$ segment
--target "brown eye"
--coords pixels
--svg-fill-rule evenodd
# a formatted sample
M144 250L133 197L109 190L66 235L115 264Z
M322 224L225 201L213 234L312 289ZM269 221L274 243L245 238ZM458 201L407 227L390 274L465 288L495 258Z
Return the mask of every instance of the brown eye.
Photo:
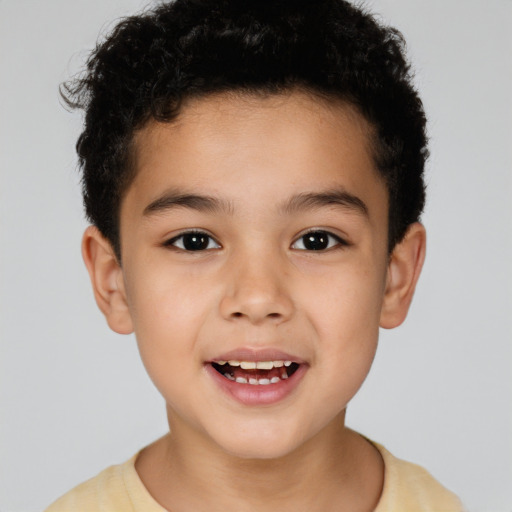
M293 249L312 251L323 251L339 245L345 245L343 240L335 235L326 231L320 230L314 230L316 231L311 231L301 236L292 246Z
M220 248L220 246L209 234L202 232L186 232L168 241L165 245L173 246L185 251L201 251Z

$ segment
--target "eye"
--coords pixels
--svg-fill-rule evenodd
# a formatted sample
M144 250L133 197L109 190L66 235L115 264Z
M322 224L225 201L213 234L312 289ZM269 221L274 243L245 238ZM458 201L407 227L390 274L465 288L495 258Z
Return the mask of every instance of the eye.
M294 249L310 251L324 251L340 245L349 245L339 237L329 232L322 230L314 230L303 235L294 242L291 247Z
M169 240L164 244L167 246L172 246L185 251L202 251L220 248L220 245L207 233L196 231L189 232L183 233Z

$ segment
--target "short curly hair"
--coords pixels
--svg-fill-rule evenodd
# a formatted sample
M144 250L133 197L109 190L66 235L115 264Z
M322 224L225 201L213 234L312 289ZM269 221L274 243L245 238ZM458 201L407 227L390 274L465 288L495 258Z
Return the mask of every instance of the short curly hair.
M131 156L134 133L151 120L170 122L178 116L183 100L225 91L258 92L277 94L297 88L330 99L341 99L356 107L374 130L372 145L376 167L386 183L389 195L389 222L388 245L390 251L404 236L409 225L419 219L425 203L424 166L428 155L425 116L422 103L412 83L413 77L405 55L405 40L397 30L380 24L370 13L343 0L174 0L120 21L112 32L91 54L83 74L61 86L61 92L68 106L85 110L85 127L76 144L82 175L83 196L87 217L111 243L120 261L119 213L122 197L136 175Z

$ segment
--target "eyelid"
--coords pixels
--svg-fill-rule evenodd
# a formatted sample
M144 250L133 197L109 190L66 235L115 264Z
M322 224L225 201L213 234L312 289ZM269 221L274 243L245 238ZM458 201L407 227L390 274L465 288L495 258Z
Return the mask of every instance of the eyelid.
M348 241L341 236L332 232L331 230L324 228L310 228L297 236L291 244L291 248L296 250L314 252L325 252L336 248L337 247L346 247L351 245ZM325 249L315 251L306 249L298 249L294 247L297 242L306 236L312 233L324 233L329 237L334 239L337 243L334 245Z
M208 251L216 249L220 249L222 246L215 237L206 231L201 229L186 229L175 235L170 238L166 239L163 244L166 247L168 247L185 252L201 252ZM204 236L208 238L216 244L216 247L193 251L192 250L188 250L184 247L179 247L174 243L182 238L187 235L200 235Z

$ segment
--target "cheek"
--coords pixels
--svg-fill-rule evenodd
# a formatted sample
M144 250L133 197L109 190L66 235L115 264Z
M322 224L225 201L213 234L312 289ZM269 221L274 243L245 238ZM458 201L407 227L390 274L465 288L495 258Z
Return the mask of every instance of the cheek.
M188 274L184 271L162 268L154 266L153 270L147 270L132 277L127 284L127 296L135 327L135 332L143 338L156 336L161 332L167 334L185 333L197 327L199 320L204 314L205 307L209 300L207 292L209 287L204 281Z
M382 302L382 288L376 274L370 275L363 270L354 269L343 276L332 276L328 283L323 287L324 293L309 296L308 304L303 307L308 312L309 322L313 325L317 335L319 371L327 378L331 380L331 385L327 387L332 391L332 400L348 402L359 388L369 371L375 355L378 340L380 311Z
M352 267L344 271L334 272L324 278L321 282L311 283L310 287L307 283L301 295L305 300L304 308L321 339L338 341L340 343L348 343L352 340L364 340L368 338L373 339L378 331L378 327L383 296L382 276L374 271Z
M157 387L162 391L167 382L185 378L182 361L197 361L197 366L201 365L197 342L200 330L209 309L210 300L201 284L189 279L184 275L173 275L155 271L134 276L127 284L127 295L140 354L148 373Z

